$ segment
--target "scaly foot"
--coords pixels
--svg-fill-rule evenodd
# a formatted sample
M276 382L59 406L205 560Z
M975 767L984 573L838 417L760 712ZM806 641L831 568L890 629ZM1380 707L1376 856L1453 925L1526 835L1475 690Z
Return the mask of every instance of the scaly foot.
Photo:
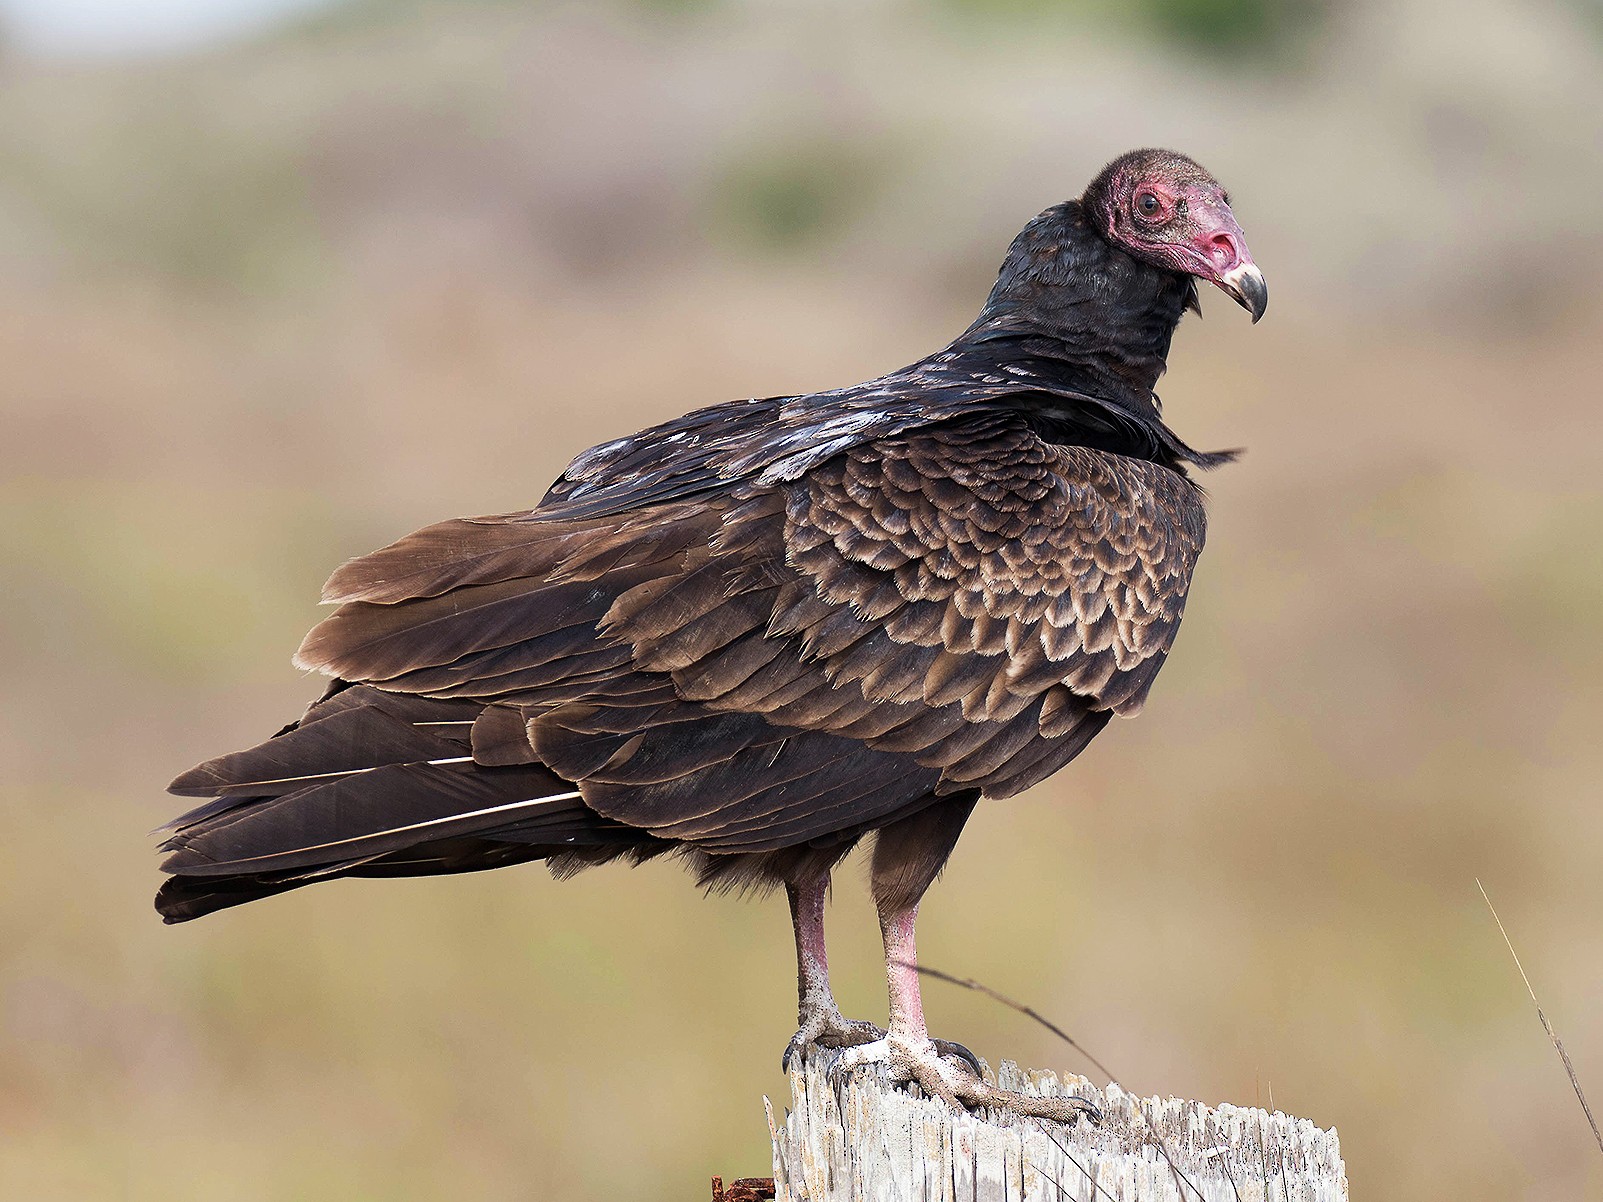
M971 1053L945 1052L941 1040L911 1039L891 1032L882 1039L849 1047L834 1064L832 1072L848 1071L869 1063L885 1063L894 1082L916 1082L928 1096L940 1098L955 1107L994 1107L1018 1114L1069 1123L1084 1117L1099 1122L1102 1114L1093 1103L1077 1097L1032 1097L1003 1090L985 1081Z
M782 1057L782 1071L788 1072L791 1063L808 1046L845 1049L882 1041L887 1037L884 1030L866 1021L845 1019L839 1011L820 1008L812 1014L788 1044ZM960 1059L970 1066L975 1077L983 1077L983 1067L977 1056L963 1044L937 1039L930 1041L940 1056Z
M869 1022L845 1019L837 1007L831 1006L817 1006L805 1015L802 1026L789 1042L782 1057L782 1071L787 1071L793 1059L799 1056L807 1046L814 1045L830 1048L852 1048L885 1038L885 1031Z

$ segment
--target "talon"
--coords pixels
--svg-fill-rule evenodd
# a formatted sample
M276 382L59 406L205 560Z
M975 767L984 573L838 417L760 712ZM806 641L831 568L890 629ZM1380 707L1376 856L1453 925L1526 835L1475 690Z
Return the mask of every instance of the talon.
M1077 1095L1067 1095L1058 1097L1020 1098L1029 1105L1028 1109L1009 1106L1009 1108L1044 1119L1070 1125L1083 1119L1097 1127L1103 1122L1103 1113L1096 1104Z
M970 1049L959 1043L938 1039L931 1040L938 1053L943 1056L962 1060L971 1067L975 1076L984 1079L984 1067L979 1059Z
M791 1064L808 1046L845 1049L863 1045L884 1038L884 1031L867 1021L847 1020L831 1008L806 1015L804 1023L789 1042L782 1056L782 1071L788 1072Z

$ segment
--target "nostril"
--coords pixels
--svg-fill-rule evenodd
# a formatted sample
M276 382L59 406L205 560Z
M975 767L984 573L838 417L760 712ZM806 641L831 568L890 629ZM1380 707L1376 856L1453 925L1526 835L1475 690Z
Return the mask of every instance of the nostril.
M1219 271L1225 271L1235 266L1239 258L1239 253L1234 239L1228 233L1221 233L1213 236L1208 243L1209 254Z

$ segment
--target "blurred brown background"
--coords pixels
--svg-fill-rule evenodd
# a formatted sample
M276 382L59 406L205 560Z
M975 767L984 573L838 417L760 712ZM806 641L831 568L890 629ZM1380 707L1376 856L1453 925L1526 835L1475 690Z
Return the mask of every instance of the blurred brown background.
M424 882L337 883L167 930L149 907L158 879L146 832L183 807L161 790L175 772L291 719L319 687L287 664L336 563L440 516L528 507L578 449L711 401L855 382L933 350L968 322L1013 232L1129 146L1173 144L1224 179L1274 295L1258 328L1218 295L1181 331L1163 392L1171 424L1197 447L1249 446L1244 461L1211 477L1213 527L1179 646L1142 720L1113 727L1071 770L1021 799L982 808L924 911L925 960L1034 1002L1140 1091L1277 1106L1339 1128L1356 1199L1555 1199L1603 1195L1601 1160L1473 882L1485 881L1582 1076L1603 1103L1603 652L1599 404L1603 15L1595 0L1282 3L1226 0L753 3L664 0L571 5L368 1L309 10L221 41L127 49L36 41L19 21L0 58L0 805L0 1197L25 1200L703 1198L707 1176L766 1172L761 1096L785 1097L777 1061L795 1014L784 903L702 899L673 865L597 872L559 886L537 867ZM931 1025L991 1058L1084 1070L1070 1051L991 1002L930 984ZM856 861L840 875L831 920L838 989L849 1014L883 1019L877 939Z

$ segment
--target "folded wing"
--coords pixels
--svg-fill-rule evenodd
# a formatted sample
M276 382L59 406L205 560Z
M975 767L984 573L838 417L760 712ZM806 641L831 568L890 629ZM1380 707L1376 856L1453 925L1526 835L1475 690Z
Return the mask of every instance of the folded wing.
M721 495L593 519L543 520L540 513L442 523L340 569L328 590L342 607L308 636L299 663L392 692L492 704L524 723L526 749L500 720L499 759L521 755L572 782L589 808L616 822L713 851L760 850L858 834L935 795L969 789L1010 796L1067 763L1114 714L1138 710L1173 641L1204 527L1197 489L1179 473L1149 462L1043 441L1019 414L984 413L853 447L786 484L742 483Z

